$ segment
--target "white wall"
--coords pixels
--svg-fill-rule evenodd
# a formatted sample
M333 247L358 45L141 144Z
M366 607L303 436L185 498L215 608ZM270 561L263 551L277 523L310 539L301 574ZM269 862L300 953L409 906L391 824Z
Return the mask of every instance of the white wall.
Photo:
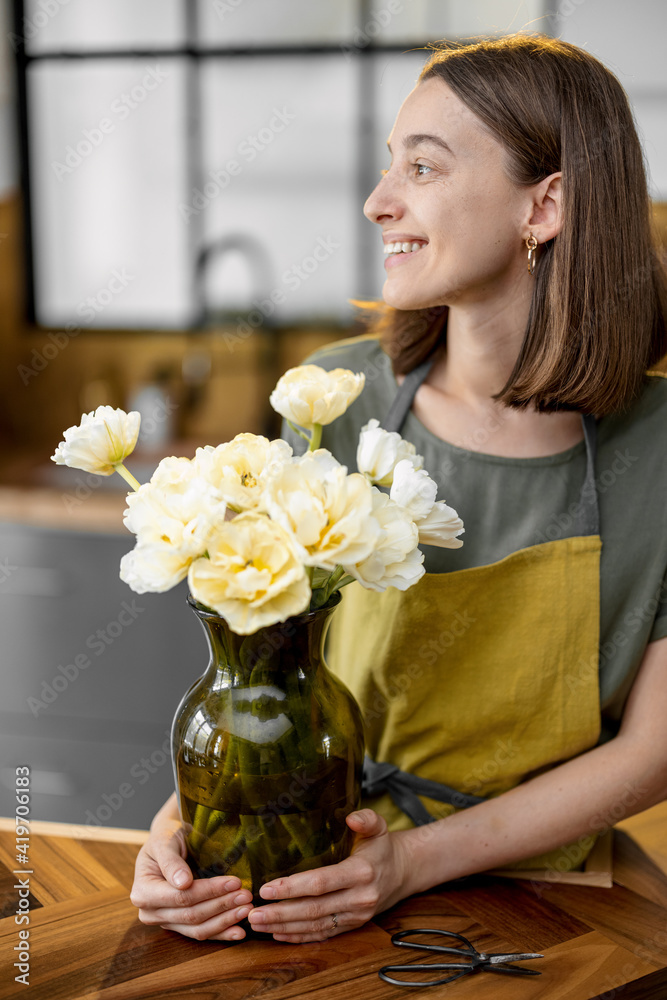
M616 74L630 97L648 165L651 196L656 200L667 201L667 3L663 0L635 0L631 5L624 0L560 0L555 32L559 37L582 47L597 57Z

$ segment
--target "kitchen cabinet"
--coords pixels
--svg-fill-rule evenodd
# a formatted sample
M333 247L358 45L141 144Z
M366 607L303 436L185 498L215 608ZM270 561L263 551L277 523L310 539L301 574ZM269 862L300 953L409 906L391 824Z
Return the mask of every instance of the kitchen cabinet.
M186 602L186 583L164 594L135 595L118 577L120 557L134 544L132 536L48 529L28 524L4 523L0 525L0 648L2 695L0 702L0 815L13 814L14 767L31 766L31 818L120 827L145 827L174 787L169 742L171 720L183 694L204 670L209 658L203 631Z

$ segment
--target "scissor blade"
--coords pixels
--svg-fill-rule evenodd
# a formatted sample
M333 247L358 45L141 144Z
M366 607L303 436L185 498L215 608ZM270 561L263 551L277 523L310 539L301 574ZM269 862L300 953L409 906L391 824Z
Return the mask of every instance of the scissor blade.
M543 974L540 970L531 969L520 966L504 965L492 965L485 964L477 968L485 971L517 976L535 976Z
M545 957L541 954L531 953L516 953L514 954L495 954L486 956L485 963L495 965L518 961L523 961L542 958Z

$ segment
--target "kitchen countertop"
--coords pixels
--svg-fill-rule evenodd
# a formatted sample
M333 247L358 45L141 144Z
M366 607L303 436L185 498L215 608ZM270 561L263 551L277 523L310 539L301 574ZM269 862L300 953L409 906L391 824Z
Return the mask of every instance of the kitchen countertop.
M87 497L79 503L68 501L63 491L48 488L0 485L0 521L54 529L126 535L131 540L122 520L123 512L126 506L125 495L117 495L109 492Z
M130 488L119 475L101 476L58 465L50 461L48 454L40 452L19 451L4 455L0 472L0 521L32 525L39 527L86 532L97 532L129 536L121 517L126 507L126 496ZM127 466L141 482L148 481L158 463L168 453L192 458L201 441L183 440L173 442L169 449L156 453L135 453L127 460Z
M274 1000L348 1000L352 992L358 1000L382 1000L401 996L401 990L378 979L377 970L382 964L425 960L422 954L394 949L389 936L399 929L425 926L464 933L481 951L540 951L545 957L529 964L544 974L524 979L484 973L443 986L405 991L403 995L488 1000L663 1000L667 996L667 802L620 824L614 831L613 888L474 876L407 899L359 929L318 944L292 945L257 939L234 944L194 942L173 933L140 924L128 896L138 844L148 835L144 832L43 823L32 823L29 850L30 865L20 877L30 879L30 986L14 982L13 964L19 929L13 917L17 904L14 820L0 820L0 879L4 918L0 922L3 950L0 971L0 997L54 1000L185 1000L191 998L235 1000L262 995Z

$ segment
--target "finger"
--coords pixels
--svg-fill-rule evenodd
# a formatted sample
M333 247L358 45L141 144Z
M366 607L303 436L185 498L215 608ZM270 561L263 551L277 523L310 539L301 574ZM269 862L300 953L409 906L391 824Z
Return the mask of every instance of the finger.
M387 832L387 824L384 818L370 808L368 808L349 814L346 818L346 824L360 837L366 838L381 835Z
M330 933L318 933L314 932L301 934L274 934L272 939L277 942L294 944L322 942L343 932L340 928Z
M374 897L371 886L367 890L351 892L347 891L329 893L324 896L309 896L304 898L286 900L257 907L251 910L248 919L252 928L267 934L290 934L312 929L316 923L318 931L328 926L333 932L332 914L336 914L338 926L342 920L341 914L354 912L365 920L369 920L373 914Z
M156 858L156 862L162 879L178 890L183 890L189 887L194 880L192 873L187 865L174 858L163 858L161 859ZM141 878L142 874L149 875L149 871L143 872L140 867L137 873Z
M310 896L319 896L353 887L359 875L357 861L351 856L340 863L274 880L263 885L259 891L260 897L267 900L292 898Z
M186 924L190 926L194 926L205 923L209 919L236 908L245 907L251 910L252 894L247 890L242 890L238 893L234 892L187 907L160 907L140 910L140 918L144 923L162 926L166 924Z
M158 875L137 877L130 896L132 903L140 909L153 911L159 908L180 908L189 907L210 899L218 898L230 892L238 892L241 888L241 881L236 877L217 876L210 879L195 879L185 891L173 888Z
M177 889L186 889L193 881L193 875L185 860L186 851L183 833L180 829L172 834L162 838L158 838L150 845L149 852L143 853L138 856L136 871L138 875L153 873L156 865L164 879Z
M271 881L260 888L259 894L264 900L284 899L314 895L320 895L352 887L360 877L360 873L355 866L356 859L352 856L337 864ZM383 817L370 809L364 809L350 814L346 819L350 828L357 832L359 837L368 838L382 835L387 832L387 824ZM365 880L368 874L364 868L363 876Z
M352 925L352 915L346 912L341 913L335 910L329 910L324 914L317 917L300 919L289 916L282 920L273 917L270 922L258 924L252 918L254 910L250 913L249 918L252 928L263 933L281 936L302 935L315 935L318 940L330 937L350 929ZM336 924L332 923L334 913L336 917ZM357 924L361 921L357 920Z
M244 930L236 925L247 916L250 906L243 906L216 916L200 924L194 926L186 923L168 923L159 925L164 929L173 931L187 937L201 941L214 939L219 940L240 940L246 936Z

